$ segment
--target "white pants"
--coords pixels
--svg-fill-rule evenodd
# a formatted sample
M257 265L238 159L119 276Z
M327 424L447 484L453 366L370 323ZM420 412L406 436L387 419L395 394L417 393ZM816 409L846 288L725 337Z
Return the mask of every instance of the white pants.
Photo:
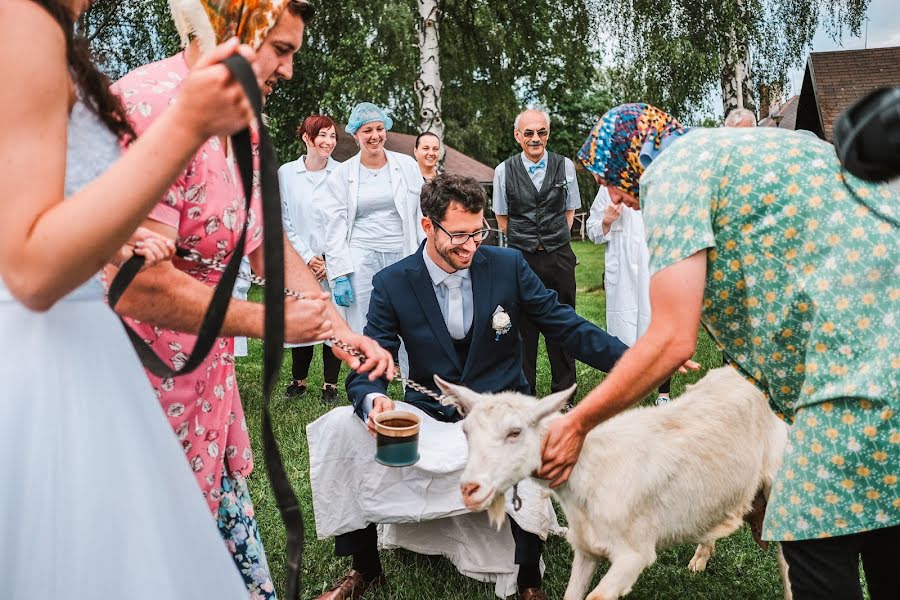
M372 282L375 275L383 269L394 264L406 256L401 250L388 252L359 248L352 245L349 247L354 270L349 277L354 296L354 301L350 306L345 308L345 318L351 330L358 333L362 333L367 322L367 317L373 286ZM409 372L409 361L405 346L401 344L398 356L401 372L405 378Z

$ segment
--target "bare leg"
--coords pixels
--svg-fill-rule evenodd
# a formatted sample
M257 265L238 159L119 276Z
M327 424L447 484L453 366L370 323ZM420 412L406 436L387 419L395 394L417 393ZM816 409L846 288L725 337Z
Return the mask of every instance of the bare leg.
M788 574L788 565L784 557L784 556L781 544L779 542L777 550L777 556L780 574L782 578L784 593L784 600L793 600L792 591Z
M583 600L597 564L597 560L594 556L582 551L574 546L574 558L567 588L565 593L564 600Z

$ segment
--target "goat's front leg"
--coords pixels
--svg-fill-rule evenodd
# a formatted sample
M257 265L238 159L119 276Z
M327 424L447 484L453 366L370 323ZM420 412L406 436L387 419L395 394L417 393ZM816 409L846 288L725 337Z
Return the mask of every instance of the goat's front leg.
M574 557L569 581L565 593L564 600L583 600L597 564L597 559L592 555L581 550L577 547L573 546L574 552Z
M691 572L699 572L704 571L710 559L714 554L715 550L715 541L708 543L702 543L698 545L688 567Z
M639 549L629 548L618 549L609 555L611 563L610 568L593 591L587 596L587 600L615 600L629 593L642 571L656 560L656 552L653 546Z

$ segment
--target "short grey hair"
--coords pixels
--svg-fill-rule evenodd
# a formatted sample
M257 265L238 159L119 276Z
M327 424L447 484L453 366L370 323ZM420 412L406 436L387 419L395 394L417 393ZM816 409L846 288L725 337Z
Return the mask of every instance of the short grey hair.
M526 113L531 112L536 112L541 114L544 118L547 124L548 128L550 127L550 116L548 112L544 110L536 108L527 108L519 113L516 117L514 123L514 129L518 130L520 122L521 117Z
M735 108L726 117L724 125L726 127L755 127L757 123L755 113L745 108Z

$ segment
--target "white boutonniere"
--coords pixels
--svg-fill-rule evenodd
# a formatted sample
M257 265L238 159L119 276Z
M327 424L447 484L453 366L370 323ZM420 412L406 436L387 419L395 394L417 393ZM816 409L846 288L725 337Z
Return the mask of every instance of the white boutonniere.
M507 334L511 329L511 319L502 306L497 306L492 317L492 327L496 334L495 341L499 341L501 336Z

